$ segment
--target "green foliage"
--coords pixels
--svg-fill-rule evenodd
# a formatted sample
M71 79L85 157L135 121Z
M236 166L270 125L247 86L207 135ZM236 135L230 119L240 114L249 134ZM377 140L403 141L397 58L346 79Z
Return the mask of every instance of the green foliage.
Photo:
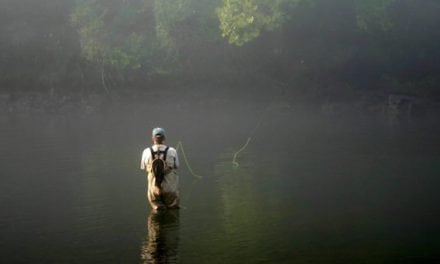
M259 36L262 31L267 30L273 30L280 27L289 17L289 10L302 2L310 3L313 1L307 0L275 0L271 1L259 0L223 0L223 6L217 9L218 17L220 21L220 27L223 37L227 37L230 43L240 46L247 42L251 41Z
M111 65L120 68L140 68L145 57L149 54L145 52L150 44L146 42L145 31L146 27L142 27L137 33L130 28L131 23L139 17L143 15L141 5L125 5L121 3L117 6L113 3L106 4L106 1L95 1L78 1L75 9L71 16L71 20L74 25L78 29L82 51L84 55L88 60L104 65Z
M160 45L168 49L174 49L175 45L174 41L171 34L172 31L179 21L183 20L186 16L188 11L188 1L184 0L168 0L166 1L156 0L154 6L154 13L156 24L156 32Z
M140 0L136 1L98 0L91 1L83 0L77 0L76 6L71 15L71 21L78 31L83 55L90 61L103 65L108 65L118 68L144 69L148 72L169 72L171 68L178 67L180 52L177 44L180 38L192 39L196 34L199 41L207 31L206 26L212 18L211 14L214 14L216 1L211 1L179 0L160 1ZM187 28L185 33L178 30L189 20L195 20L190 29Z
M94 60L102 63L102 56L104 53L104 48L100 43L106 41L105 32L103 32L104 24L98 11L96 2L91 2L94 4L87 5L83 2L78 4L72 16L72 21L74 25L78 27L79 34L81 38L80 40L82 49L84 54L86 58L92 61Z
M271 1L259 0L223 0L223 5L217 9L217 13L220 23L220 28L222 32L222 36L228 38L229 43L240 46L257 38L264 30L273 30L278 28L289 19L294 7L301 3L320 8L319 1L313 0L275 0ZM393 26L393 22L387 12L390 7L397 0L354 0L355 12L358 26L362 31L371 32L378 30L384 31L388 30Z
M94 88L98 82L111 86L126 81L144 81L145 75L177 73L188 80L200 78L221 81L241 78L249 80L254 73L285 84L314 80L303 87L316 87L316 94L343 94L348 92L335 92L340 84L366 90L389 86L376 84L385 81L383 75L396 80L395 89L405 91L420 89L420 94L439 97L438 89L439 55L438 47L440 18L437 14L440 7L436 1L398 0L345 0L339 1L317 0L85 0L60 1L42 0L37 2L30 0L17 1L7 0L0 4L0 48L2 52L0 56L0 85L9 89L44 89L48 91L90 86ZM261 39L257 45L242 45L254 41L268 31L272 31L267 38ZM230 48L222 36L232 44L242 48Z
M166 30L170 29L164 22L156 23L153 14L153 8L148 1L107 1L101 0L89 1L81 0L76 3L75 8L71 15L71 21L78 31L80 38L81 49L84 57L90 61L103 65L107 65L122 69L128 68L135 69L143 68L147 70L162 67L161 63L166 63L164 54L169 54L172 48L172 44L163 44L168 43ZM156 10L161 10L159 3Z
M370 32L377 30L385 31L390 29L393 25L391 18L387 15L388 8L397 0L354 0L355 4L357 17L357 21L359 28L365 31Z

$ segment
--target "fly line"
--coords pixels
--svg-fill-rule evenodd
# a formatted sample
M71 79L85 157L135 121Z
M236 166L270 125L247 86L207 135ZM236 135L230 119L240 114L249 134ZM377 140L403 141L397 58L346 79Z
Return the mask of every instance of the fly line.
M237 158L239 154L240 153L246 149L252 139L252 138L261 125L269 110L276 108L290 108L290 104L281 104L275 105L269 104L264 110L261 114L260 117L255 126L250 132L246 142L240 149L235 152L233 156L232 163L235 167L239 167L239 163L237 162Z
M181 141L179 141L176 146L176 151L178 151L180 149L186 165L188 169L192 176L196 177L194 178L202 179L203 177L195 173L190 165L186 155L184 149L183 145Z
M252 139L253 136L257 130L261 125L266 113L269 109L269 105L268 107L266 107L262 114L261 114L259 119L254 128L252 129L246 142L239 150L235 152L233 156L232 163L235 167L239 167L239 163L236 160L238 156L238 154L246 149Z

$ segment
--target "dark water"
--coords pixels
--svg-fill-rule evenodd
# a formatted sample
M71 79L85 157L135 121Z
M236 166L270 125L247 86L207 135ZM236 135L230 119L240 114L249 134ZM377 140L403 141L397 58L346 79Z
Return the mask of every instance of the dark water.
M264 106L233 104L223 108L220 102L216 105L179 106L179 109L152 111L156 106L126 110L112 110L105 114L93 114L86 117L67 117L53 116L23 117L2 116L0 132L0 263L432 263L440 261L440 213L439 209L440 155L438 130L428 126L392 130L358 121L344 122L315 118L282 105L264 113ZM180 148L182 209L159 214L151 213L145 197L145 175L138 169L142 149L149 144L150 130L157 125L164 126L168 133L168 144L175 146L180 140L193 172L202 175L200 180L187 168ZM233 165L233 156L245 143L251 133L252 137Z

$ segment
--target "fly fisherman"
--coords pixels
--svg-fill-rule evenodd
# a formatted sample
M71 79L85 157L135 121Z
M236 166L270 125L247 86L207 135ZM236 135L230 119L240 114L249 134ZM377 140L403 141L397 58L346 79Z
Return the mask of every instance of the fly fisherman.
M147 198L154 210L159 210L169 208L179 208L178 176L176 172L179 165L177 154L175 149L164 144L165 140L165 132L163 128L154 128L152 132L152 146L144 150L142 154L141 167L140 165L141 170L146 170L147 174L148 183Z

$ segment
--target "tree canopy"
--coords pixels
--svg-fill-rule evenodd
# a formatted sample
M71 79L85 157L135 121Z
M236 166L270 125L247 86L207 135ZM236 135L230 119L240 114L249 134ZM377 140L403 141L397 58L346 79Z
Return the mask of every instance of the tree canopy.
M437 47L440 37L437 29L440 24L438 13L440 6L437 1L395 0L339 0L335 1L319 0L185 0L76 0L56 1L42 0L36 1L24 0L19 4L11 0L4 0L1 5L0 43L2 67L1 84L10 88L18 83L43 86L79 86L78 80L83 80L83 87L104 69L111 71L117 71L119 75L109 74L111 78L124 82L134 76L160 76L176 74L183 76L222 76L226 78L249 78L249 74L256 77L264 76L286 84L307 80L319 86L319 91L331 89L329 83L341 83L358 91L386 86L428 96L439 95L435 88L438 81L439 67L437 62L440 57Z

